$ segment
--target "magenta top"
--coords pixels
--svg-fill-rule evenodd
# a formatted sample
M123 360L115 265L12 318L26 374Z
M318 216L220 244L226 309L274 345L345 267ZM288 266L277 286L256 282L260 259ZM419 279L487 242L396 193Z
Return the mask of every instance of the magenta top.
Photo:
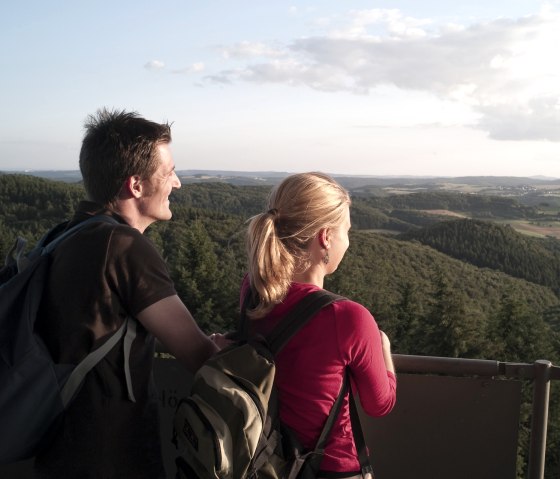
M287 344L276 358L276 384L279 394L281 420L294 431L305 448L314 448L330 410L340 391L345 370L349 369L354 393L358 393L363 410L370 416L384 416L391 411L396 401L396 376L386 369L383 357L380 332L374 318L366 308L356 302L345 300L328 305L313 317ZM348 397L346 397L339 417L335 423L327 444L321 470L331 472L354 472L360 469L353 437L349 412ZM311 284L293 283L284 301L275 307L267 317L252 322L252 331L266 335L292 307L304 296L321 288ZM242 299L249 284L245 279L242 289Z

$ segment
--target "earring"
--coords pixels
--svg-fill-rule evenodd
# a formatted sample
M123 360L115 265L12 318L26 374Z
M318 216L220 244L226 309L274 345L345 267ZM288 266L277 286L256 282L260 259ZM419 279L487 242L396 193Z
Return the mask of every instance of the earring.
M325 265L328 264L330 259L328 250L326 250L326 252L324 256L323 255L322 260Z

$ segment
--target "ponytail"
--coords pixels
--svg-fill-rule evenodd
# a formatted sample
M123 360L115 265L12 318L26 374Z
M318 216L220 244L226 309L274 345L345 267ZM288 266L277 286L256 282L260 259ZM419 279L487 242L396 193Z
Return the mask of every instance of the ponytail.
M263 317L277 304L283 300L290 286L294 270L295 262L293 257L287 250L282 241L277 234L275 222L278 216L277 210L269 210L268 212L254 216L250 221L247 234L247 252L249 260L249 275L251 288L259 299L258 303L255 308L247 311L248 317L255 319Z
M248 267L250 286L258 301L254 308L247 310L248 317L254 319L262 318L286 297L295 273L306 271L311 266L308 247L321 229L338 225L342 220L350 199L348 192L327 175L314 172L295 174L287 177L271 192L268 211L250 218L247 234Z

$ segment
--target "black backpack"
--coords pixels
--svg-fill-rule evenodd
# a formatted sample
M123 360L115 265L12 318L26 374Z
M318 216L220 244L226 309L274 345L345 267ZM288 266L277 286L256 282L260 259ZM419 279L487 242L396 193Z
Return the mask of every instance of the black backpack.
M92 222L105 222L117 224L116 220L106 215L96 215L59 234L67 224L60 224L47 233L27 255L23 254L25 241L19 238L6 259L6 263L0 272L0 386L0 463L8 463L33 457L42 445L65 409L69 405L87 373L125 336L125 344L133 342L135 335L135 322L130 318L99 348L93 351L77 365L55 363L39 335L35 333L34 328L44 288L48 275L52 251L67 238ZM130 397L130 373L127 366L128 360L125 346L125 366Z
M249 338L247 331L248 320L242 312L241 340L223 349L207 361L196 374L189 396L180 401L174 419L174 443L181 453L176 460L178 479L232 478L303 479L314 478L318 472L329 434L340 411L345 396L350 390L350 408L353 430L363 474L372 474L347 372L339 395L332 408L315 448L305 451L294 434L279 419L276 392L274 385L275 368L274 357L299 329L305 325L321 308L335 301L346 299L323 290L306 295L267 337Z

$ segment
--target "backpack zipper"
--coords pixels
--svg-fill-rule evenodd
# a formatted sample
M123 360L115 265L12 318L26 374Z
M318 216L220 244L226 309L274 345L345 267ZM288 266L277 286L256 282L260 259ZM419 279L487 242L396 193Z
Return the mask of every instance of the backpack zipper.
M203 412L201 410L198 404L190 397L183 400L188 404L203 423L206 427L210 433L212 440L214 448L214 454L216 466L217 471L221 470L222 466L222 458L220 452L221 450L218 438L214 428Z

